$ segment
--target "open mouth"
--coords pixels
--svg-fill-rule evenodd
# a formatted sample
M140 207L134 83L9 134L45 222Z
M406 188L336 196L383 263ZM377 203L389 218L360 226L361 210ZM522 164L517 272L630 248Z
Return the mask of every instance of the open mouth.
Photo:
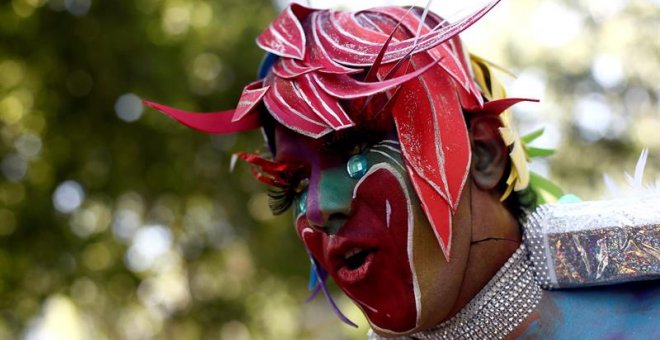
M344 254L343 265L338 271L338 276L346 283L350 283L358 281L365 277L374 258L376 251L374 248L365 249L361 248L353 248Z

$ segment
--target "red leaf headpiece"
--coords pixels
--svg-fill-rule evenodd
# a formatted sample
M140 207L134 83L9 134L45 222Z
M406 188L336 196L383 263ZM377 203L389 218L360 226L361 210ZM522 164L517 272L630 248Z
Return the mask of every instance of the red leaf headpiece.
M197 114L174 109L150 102L146 103L193 128L210 133L231 133L260 127L259 115L262 102L272 117L287 128L312 138L318 138L331 132L363 124L378 126L378 120L394 121L408 172L424 211L448 260L451 248L451 221L467 179L471 155L469 139L463 112L483 112L497 114L515 103L515 99L486 103L472 77L467 58L457 34L478 20L497 4L496 0L469 16L455 23L449 23L433 13L424 14L421 8L382 7L356 12L344 12L310 9L294 3L271 23L257 39L257 44L263 49L279 57L265 78L246 86L235 110L206 114ZM260 159L260 166L275 166ZM268 180L278 179L269 175Z

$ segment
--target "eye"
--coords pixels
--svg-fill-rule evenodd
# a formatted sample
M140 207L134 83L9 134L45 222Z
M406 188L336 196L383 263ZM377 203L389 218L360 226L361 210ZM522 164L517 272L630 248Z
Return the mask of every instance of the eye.
M295 182L281 187L271 187L268 191L268 196L269 198L268 203L271 210L274 215L279 215L287 211L293 203L295 198L300 195L305 193L310 179L304 178Z

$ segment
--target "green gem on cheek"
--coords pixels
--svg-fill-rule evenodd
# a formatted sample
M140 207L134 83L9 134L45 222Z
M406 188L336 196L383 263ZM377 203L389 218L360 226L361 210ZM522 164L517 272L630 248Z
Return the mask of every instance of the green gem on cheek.
M358 179L362 177L367 173L368 167L368 162L366 156L358 154L353 156L348 160L347 165L347 171L349 176L354 179Z

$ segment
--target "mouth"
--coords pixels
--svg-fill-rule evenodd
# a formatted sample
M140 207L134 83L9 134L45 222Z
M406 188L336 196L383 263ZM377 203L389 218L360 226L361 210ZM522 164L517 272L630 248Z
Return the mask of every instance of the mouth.
M337 274L342 281L347 284L355 283L365 278L368 273L375 256L377 249L373 248L352 248L343 254L342 266L338 269Z

